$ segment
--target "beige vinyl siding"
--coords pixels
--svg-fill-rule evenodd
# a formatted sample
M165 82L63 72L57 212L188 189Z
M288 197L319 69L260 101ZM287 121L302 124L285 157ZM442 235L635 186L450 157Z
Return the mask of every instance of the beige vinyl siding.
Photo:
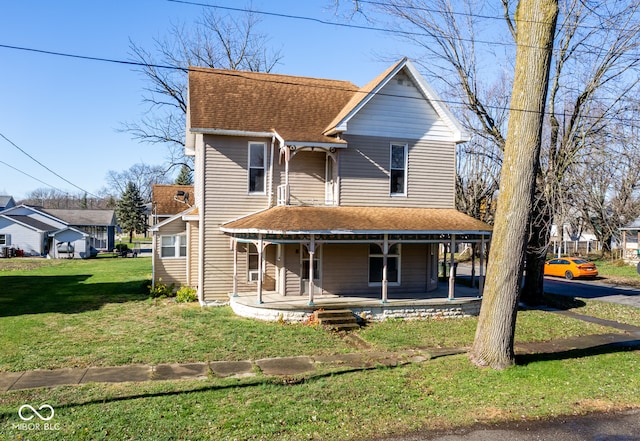
M221 225L234 219L267 208L269 188L270 139L204 136L204 203L202 207L204 222L204 257L203 292L205 301L212 300L226 300L233 287L233 254L229 238L220 231ZM266 194L249 194L247 169L248 165L248 142L266 142L267 161Z
M401 287L389 287L390 292L398 291L405 292L427 292L427 244L401 244Z
M188 266L189 276L187 282L190 287L197 288L198 284L198 255L199 251L198 247L199 229L199 223L196 221L189 221L188 254L188 260L189 258Z
M447 141L453 141L454 132L438 114L409 77L403 73L399 73L394 77L348 122L346 134L385 137L398 137Z
M292 156L289 166L290 203L294 205L302 204L307 205L311 205L324 204L325 198L325 183L326 153L323 151L302 151ZM281 174L280 181L284 183L284 168L281 168Z
M340 194L340 204L348 206L385 206L435 208L455 208L455 144L451 142L439 142L398 138L394 139L374 137L354 136L346 136L350 147L339 152ZM390 196L390 147L392 143L400 145L408 144L407 186L406 196Z
M340 295L357 294L368 294L374 296L382 295L382 286L369 286L368 280L369 270L369 244L324 244L323 249L323 289L328 293ZM437 287L437 271L435 282L430 281L430 270L437 269L437 254L435 254L435 261L431 261L431 248L438 245L424 244L402 244L401 249L400 263L401 271L401 282L399 286L389 285L388 289L390 293L415 293L431 291Z
M380 288L372 288L368 287L368 258L369 246L364 244L325 244L323 247L323 289L327 292L333 294L344 294L373 293L380 292Z
M301 295L301 263L299 251L300 249L300 244L287 244L284 251L285 269L285 295Z
M175 235L186 234L186 223L179 219L177 219L161 227L154 235L154 249L155 254L154 259L155 283L162 283L168 285L175 284L176 289L183 285L187 285L187 257L181 257L161 258L161 237ZM189 244L187 241L187 256L189 253Z

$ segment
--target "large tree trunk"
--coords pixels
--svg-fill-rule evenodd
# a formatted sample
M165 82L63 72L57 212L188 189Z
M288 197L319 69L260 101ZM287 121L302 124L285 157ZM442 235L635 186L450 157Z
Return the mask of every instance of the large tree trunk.
M525 265L525 277L520 299L524 303L531 306L538 305L543 303L544 286L544 266L546 259L550 237L551 217L550 203L545 194L544 189L544 178L539 174L535 193L534 206L531 216L528 241L526 250Z
M516 59L509 125L501 176L499 196L485 286L484 296L474 342L470 357L476 365L501 369L513 364L515 359L513 350L518 297L522 273L522 265L527 239L535 179L539 163L542 125L546 99L554 32L558 11L557 0L521 0L516 11Z

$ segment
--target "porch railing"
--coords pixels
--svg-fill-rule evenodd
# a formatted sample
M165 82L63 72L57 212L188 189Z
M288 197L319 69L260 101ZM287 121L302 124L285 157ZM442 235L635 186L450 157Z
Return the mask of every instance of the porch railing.
M289 189L289 185L285 184L284 184L277 186L277 205L279 206L284 205L288 205L289 204L290 194Z

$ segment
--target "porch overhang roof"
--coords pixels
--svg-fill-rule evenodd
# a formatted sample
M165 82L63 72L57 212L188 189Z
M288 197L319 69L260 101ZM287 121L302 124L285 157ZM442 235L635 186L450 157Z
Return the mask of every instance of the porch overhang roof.
M291 235L324 234L334 235L347 234L479 234L486 235L491 233L492 226L453 209L421 208L363 207L278 206L223 224L220 229L227 234L281 234Z

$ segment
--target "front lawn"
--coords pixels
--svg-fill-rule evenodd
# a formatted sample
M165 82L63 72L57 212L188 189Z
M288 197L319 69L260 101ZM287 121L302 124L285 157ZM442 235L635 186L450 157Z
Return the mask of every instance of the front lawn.
M0 271L0 284L8 288L0 295L0 334L5 342L0 349L0 371L15 371L69 367L108 366L137 363L152 364L174 362L259 359L267 357L332 354L356 351L340 335L307 325L257 321L236 316L229 307L201 308L197 303L177 304L171 299L152 300L147 297L151 262L149 258L130 259L98 259L82 261L36 261L40 266L24 261L27 268ZM470 346L473 340L477 318L407 322L393 321L370 324L357 334L378 350L397 350L420 347L424 348ZM579 335L612 332L597 325L538 311L521 311L518 316L517 341L540 341ZM19 260L6 261L15 266Z
M259 374L251 378L190 381L79 385L0 393L0 439L67 440L137 439L338 440L370 439L422 429L442 429L483 422L514 421L605 410L640 407L640 351L595 348L567 353L531 355L519 359L523 364L501 371L474 368L464 354L396 367L321 372L300 378L270 378ZM228 307L202 309L196 304L177 304L170 300L148 300L147 287L151 270L150 258L65 261L10 259L0 260L0 371L149 363L256 359L275 356L312 355L359 351L337 334L312 326L260 322L235 316ZM464 319L409 321L392 320L370 324L356 334L376 350L470 346L478 319ZM515 341L526 342L618 331L555 314L537 311L519 311ZM638 309L589 301L571 303L574 312L614 316L619 320L636 324ZM36 408L46 402L56 410L49 430L25 430L17 410L25 403Z

